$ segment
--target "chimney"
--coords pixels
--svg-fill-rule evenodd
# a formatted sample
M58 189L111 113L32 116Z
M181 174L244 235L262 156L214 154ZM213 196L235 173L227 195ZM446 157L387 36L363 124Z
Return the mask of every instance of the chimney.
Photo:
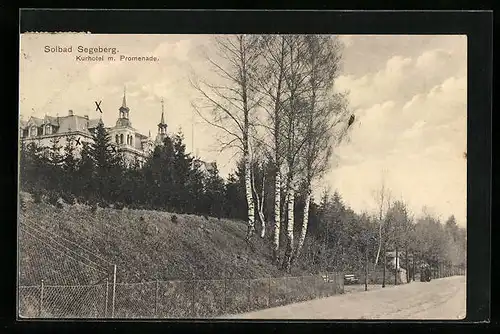
M68 112L68 116L73 116L73 110L69 110Z
M89 116L88 115L84 115L84 118L88 120L89 118Z

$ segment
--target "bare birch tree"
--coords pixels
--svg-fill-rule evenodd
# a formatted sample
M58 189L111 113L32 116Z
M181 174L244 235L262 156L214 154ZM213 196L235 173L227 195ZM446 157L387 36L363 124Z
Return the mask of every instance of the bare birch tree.
M285 191L286 196L287 224L287 241L283 261L283 269L290 270L291 262L294 250L294 213L295 193L299 183L299 155L305 142L305 132L301 129L304 125L303 118L307 108L307 103L305 94L307 91L306 81L309 75L306 62L304 61L306 56L306 40L300 36L285 36L285 46L287 50L287 57L289 60L289 65L285 73L285 78L286 92L288 96L286 103L284 105L284 110L282 119L284 128L283 134L285 145L284 162L286 166Z
M339 144L352 124L349 120L351 115L348 110L345 95L335 93L333 89L335 80L339 74L340 68L341 53L340 44L334 36L307 35L303 37L305 41L305 62L307 67L308 77L305 84L307 105L305 114L303 118L305 132L303 136L305 143L300 154L300 161L302 165L305 203L303 212L301 233L295 251L294 258L298 257L303 246L307 231L309 218L309 210L312 193L312 183L320 179L329 168L334 146Z
M378 217L379 227L378 231L379 233L378 237L379 241L378 246L377 253L375 261L375 266L379 263L380 253L382 249L383 238L382 234L384 221L384 208L387 207L385 211L387 210L390 202L390 191L386 185L386 181L385 177L387 172L384 170L382 173L382 179L380 188L375 192L375 198L377 202L378 208Z
M282 197L282 184L284 149L283 123L282 119L284 103L288 100L285 80L286 72L289 66L288 51L286 40L287 37L283 35L267 35L262 38L262 61L259 78L259 87L262 97L260 105L266 117L260 123L265 133L270 136L265 136L268 140L262 139L262 146L266 151L270 161L274 167L274 192L273 196L274 208L273 255L274 261L278 264L279 256L281 225L284 215L281 207Z
M206 58L217 78L211 82L200 80L191 80L192 85L199 95L198 99L192 102L193 108L204 121L226 134L227 141L223 143L221 150L229 148L236 148L243 156L245 167L245 188L248 211L248 222L247 241L251 238L255 231L255 208L252 193L250 143L250 128L253 121L255 109L258 103L256 95L254 78L258 65L260 51L259 42L260 36L244 35L215 37L215 46L218 58L214 59L208 56ZM206 110L210 111L210 115L206 115Z

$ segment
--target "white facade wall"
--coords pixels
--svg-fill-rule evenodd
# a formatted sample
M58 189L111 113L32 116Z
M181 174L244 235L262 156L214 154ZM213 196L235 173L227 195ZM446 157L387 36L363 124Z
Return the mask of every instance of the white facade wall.
M75 149L75 157L81 157L81 151L83 147L83 143L91 143L93 138L89 135L78 131L73 131L75 132L71 132L60 134L44 135L36 137L30 137L20 138L27 146L30 143L34 143L40 147L45 147L49 148L52 147L54 138L59 138L58 144L60 147L60 153L63 154L64 152L64 148L67 144L69 139L71 136L73 140L72 144ZM80 144L77 144L79 140Z

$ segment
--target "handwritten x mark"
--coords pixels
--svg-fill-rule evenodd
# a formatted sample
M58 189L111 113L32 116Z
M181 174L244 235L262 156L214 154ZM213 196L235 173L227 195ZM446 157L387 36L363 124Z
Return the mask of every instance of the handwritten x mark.
M115 152L116 154L116 147L115 146L111 146L114 154Z
M77 138L76 140L76 144L77 146L81 145L80 138Z
M96 109L96 111L100 111L98 112L102 113L102 111L100 107L100 105L102 101L96 102L98 101L95 101Z

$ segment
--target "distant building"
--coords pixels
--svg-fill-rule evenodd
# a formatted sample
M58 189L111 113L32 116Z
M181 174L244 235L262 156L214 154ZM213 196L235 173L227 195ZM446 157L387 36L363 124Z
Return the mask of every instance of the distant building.
M30 117L28 121L20 121L20 131L21 141L25 143L35 143L41 147L51 147L54 140L57 140L61 150L61 154L70 137L75 148L75 155L80 156L83 144L92 142L92 135L99 123L103 123L101 118L91 119L86 115L82 116L74 114L73 110L69 110L66 116L50 116L46 115L44 118ZM105 128L110 136L111 142L116 148L117 152L122 153L127 163L132 163L138 161L141 165L153 151L156 146L163 145L165 139L168 134L167 130L168 128L164 115L164 102L162 98L161 102L162 110L156 138L152 140L151 131L147 136L139 132L132 126L130 118L130 110L127 105L126 96L126 91L124 91L122 103L118 110L118 117L114 126ZM216 168L215 162L205 162L198 158L194 158L203 172L208 173Z
M130 110L127 106L126 101L126 95L124 91L122 105L119 109L119 115L117 120L115 126L107 129L111 139L112 143L116 146L118 151L122 153L128 162L132 162L137 159L140 162L144 162L147 156L151 153L154 148L154 144L150 136L142 134L133 128L129 115Z
M59 140L58 145L62 148L66 145L69 138L73 139L77 155L79 155L84 142L92 142L92 133L96 128L99 123L102 123L102 119L91 119L86 115L82 116L74 114L73 110L69 110L66 116L46 116L43 118L32 117L26 122L20 121L20 130L21 140L26 143L34 142L40 146L50 147L55 138ZM147 135L142 134L133 128L129 115L130 110L127 106L126 99L126 92L124 91L122 103L115 126L106 128L110 136L112 144L123 154L127 162L137 161L144 162L146 158L152 151L155 145L159 145L167 134L167 125L164 120L163 100L162 103L162 111L160 124L158 126L158 134L155 141L152 140L151 133Z
M406 278L406 271L408 268L401 267L401 264L405 264L405 253L401 251L398 251L397 261L396 258L396 252L394 251L389 251L391 252L386 252L386 257L388 268L395 269L396 267L399 274L401 282L406 283L407 279ZM408 260L412 262L412 255L408 253Z
M212 172L217 169L216 162L206 162L199 159L195 160L199 162L199 164L200 170L205 173L209 173Z
M20 121L20 130L21 140L25 143L35 143L41 146L51 146L54 139L59 139L59 146L65 146L68 139L71 137L75 140L75 145L81 147L84 142L90 142L92 139L92 133L102 120L100 119L89 119L88 115L80 116L74 114L73 110L69 110L67 116L59 116L55 117L46 115L44 118L31 117L27 122Z

